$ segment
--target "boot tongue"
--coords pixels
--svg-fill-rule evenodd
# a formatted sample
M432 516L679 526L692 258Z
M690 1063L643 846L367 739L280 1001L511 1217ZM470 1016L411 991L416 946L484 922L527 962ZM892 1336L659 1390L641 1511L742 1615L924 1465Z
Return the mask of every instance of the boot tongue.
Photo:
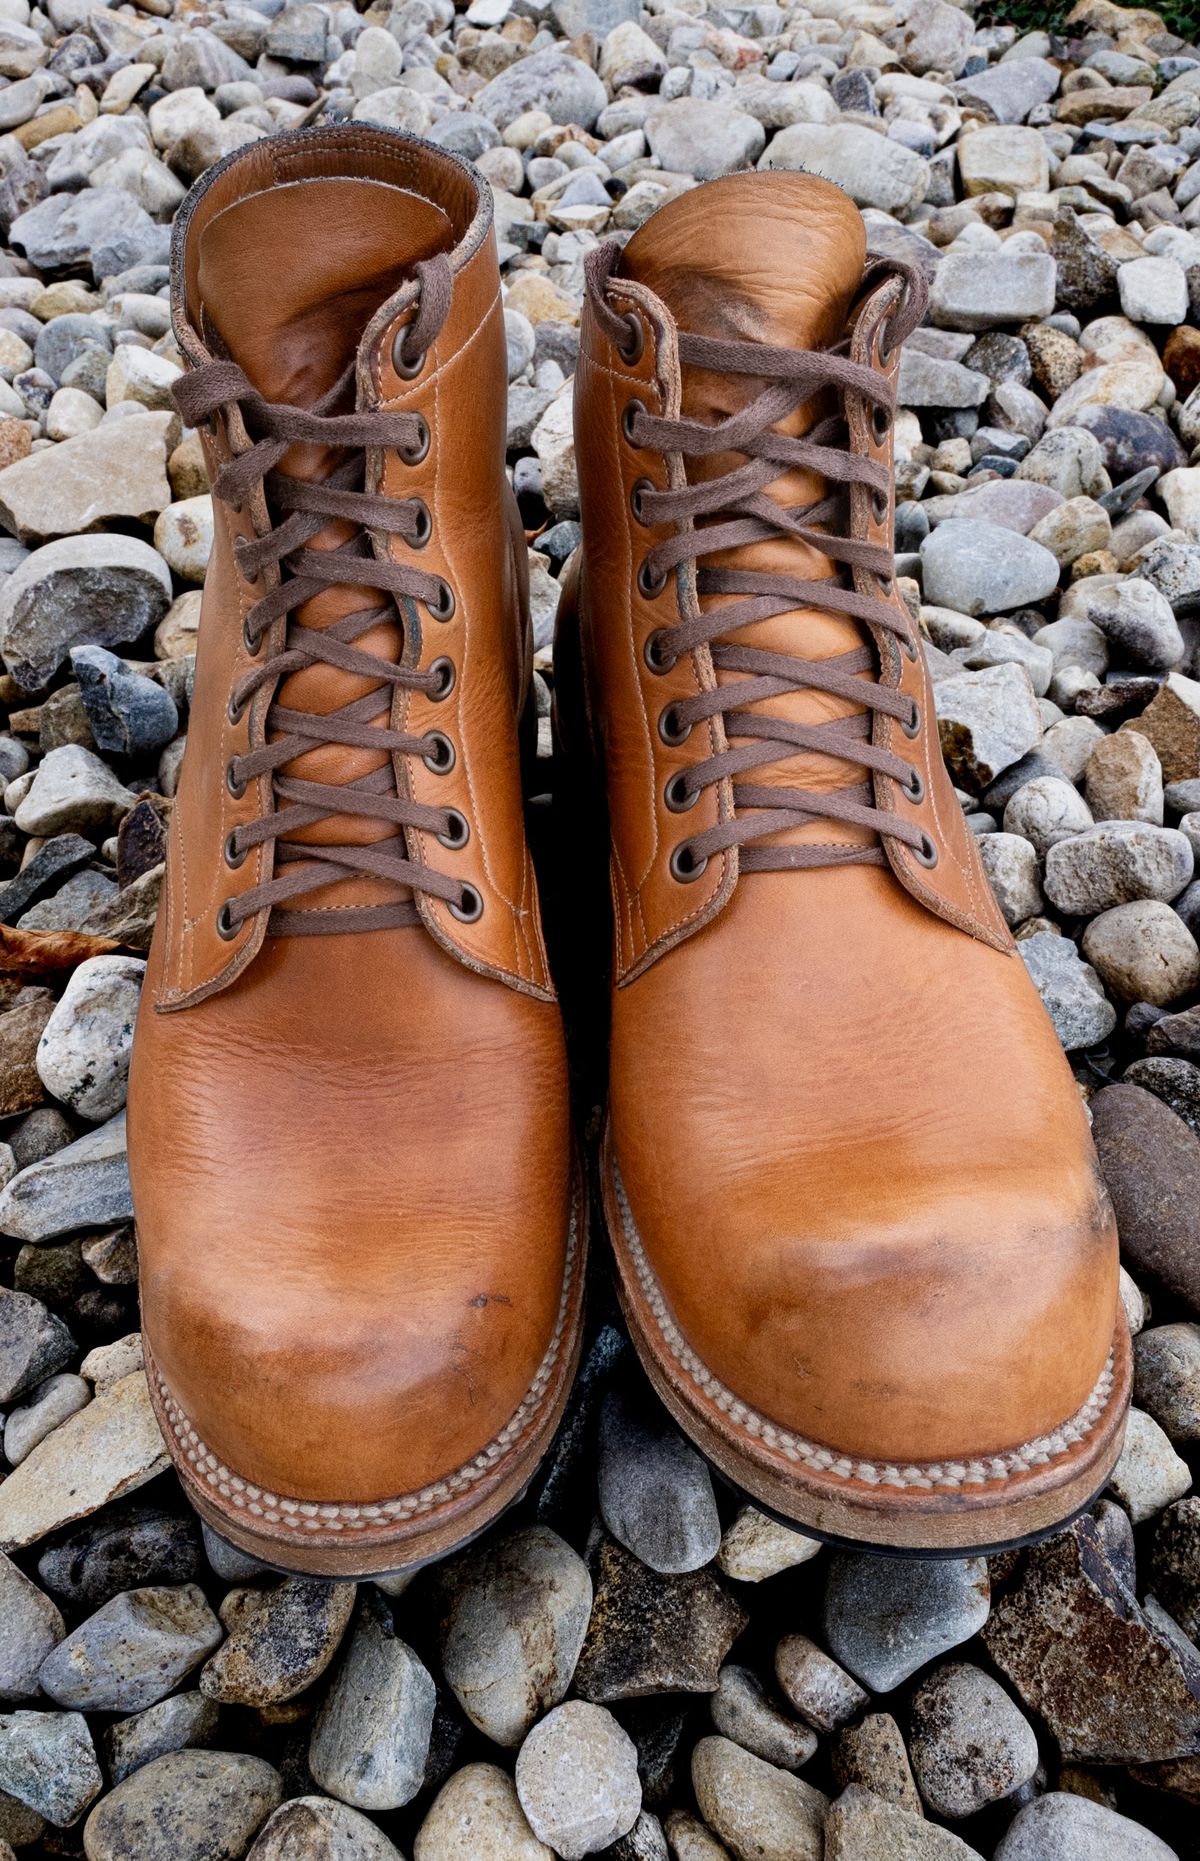
M200 236L196 292L200 324L210 349L235 361L267 400L308 409L335 385L354 359L367 322L412 273L415 262L454 247L451 219L433 203L385 182L363 178L317 177L245 196L215 215ZM401 633L378 591L339 584L313 596L295 612L295 620L316 631L349 614L379 608L380 624L357 638L356 647L394 664L403 648ZM283 679L276 702L287 709L326 714L369 693L372 682L324 665L311 665ZM283 770L289 776L333 785L353 783L388 766L389 753L324 744L294 758ZM346 877L303 896L301 911L393 902L397 888L382 880ZM389 837L395 830L379 820L330 814L291 836L293 843L360 844ZM346 455L313 445L290 446L279 467L293 477L321 479ZM334 519L308 541L311 549L334 549L355 533L350 523ZM335 411L349 411L356 403L352 380Z
M617 273L650 289L665 304L681 333L809 351L829 347L842 340L861 284L866 255L865 231L859 211L844 192L818 177L778 170L727 177L688 191L655 213L625 246ZM853 619L816 609L793 610L737 631L741 645L818 660L856 651L867 634ZM707 556L707 566L771 572L811 580L831 577L836 566L815 548L788 538L773 538ZM720 374L682 365L680 412L707 423L728 416L762 392L762 379L742 374ZM801 752L755 771L752 780L764 785L827 791L863 781L863 769L821 754ZM776 716L811 726L847 716L860 706L802 689L758 706ZM793 470L777 478L765 494L787 508L819 502L827 487L815 473ZM739 454L686 458L687 477L695 482L727 473L743 462ZM779 426L787 435L801 435L834 408L828 396L815 397ZM830 839L829 824L817 822L772 838L788 842ZM864 829L837 826L836 839L857 842L874 838ZM737 597L709 595L702 602L706 608L728 604ZM721 672L719 683L736 676Z
M308 407L328 391L351 362L368 319L411 273L414 262L453 248L451 220L433 203L385 182L341 177L320 177L270 188L235 201L212 219L200 236L197 288L203 331L240 366L266 399Z
M625 246L618 273L649 288L663 301L682 331L715 339L757 342L786 348L821 349L840 339L861 280L867 248L861 214L846 194L818 177L779 170L727 177L686 192L654 214ZM724 377L685 368L682 412L708 420L731 412L759 390L748 376Z

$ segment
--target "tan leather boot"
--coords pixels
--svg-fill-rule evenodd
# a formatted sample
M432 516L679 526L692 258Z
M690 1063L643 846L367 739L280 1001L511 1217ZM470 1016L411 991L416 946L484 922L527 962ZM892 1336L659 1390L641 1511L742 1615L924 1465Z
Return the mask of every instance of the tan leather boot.
M1058 1523L1101 1488L1119 1450L1129 1386L1129 1342L1117 1295L1117 1238L1072 1074L994 901L941 761L936 713L914 622L893 585L891 434L899 340L923 314L920 277L865 260L863 222L846 195L818 178L764 172L724 179L686 193L591 262L575 403L584 533L583 564L560 612L556 695L565 738L589 736L606 769L615 929L605 1196L627 1314L644 1363L664 1402L719 1468L757 1500L816 1532L874 1545L941 1551L1009 1542Z
M553 1432L574 1366L580 1303L584 1216L572 1167L563 1043L523 824L517 731L531 679L522 533L505 476L505 348L489 191L457 158L396 134L355 124L257 142L207 173L180 211L174 246L174 329L192 369L178 392L186 419L201 426L215 495L216 543L204 593L191 724L170 839L166 902L153 945L133 1057L129 1117L149 1380L185 1488L205 1518L236 1544L285 1567L337 1575L403 1567L469 1538L523 1489Z

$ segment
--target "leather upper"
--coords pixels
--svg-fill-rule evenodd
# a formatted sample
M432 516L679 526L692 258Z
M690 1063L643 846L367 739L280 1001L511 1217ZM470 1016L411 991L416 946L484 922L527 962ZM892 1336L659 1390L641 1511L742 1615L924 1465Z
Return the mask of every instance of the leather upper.
M703 762L721 742L719 718L672 745L659 728L664 709L717 677L707 648L683 655L664 673L647 663L646 636L684 615L698 596L687 572L650 599L636 585L638 562L658 536L638 523L629 500L638 478L680 483L685 460L639 452L621 425L627 400L711 421L755 384L680 371L675 331L807 347L851 337L851 359L881 365L884 319L900 285L863 285L862 220L839 190L809 176L769 173L733 177L689 191L650 219L626 246L609 287L612 308L639 318L645 343L633 362L586 311L575 402L585 548L559 614L562 641L579 629L590 737L606 773L615 928L608 1147L651 1269L688 1344L726 1388L772 1420L845 1453L910 1460L999 1452L1059 1424L1086 1400L1105 1364L1117 1316L1115 1231L1071 1071L995 903L942 762L925 664L873 628L881 681L916 698L921 723L913 738L876 713L872 739L896 749L924 778L919 802L876 773L877 804L910 814L938 849L932 869L889 840L886 866L850 864L791 871L739 871L734 848L688 883L671 876L671 849L733 808L731 784L713 784L682 814L666 807L666 783L679 768ZM814 659L848 652L869 636L855 620L809 608L745 627L738 640ZM814 577L831 572L811 546L780 537L737 550L737 564ZM856 779L846 764L801 750L755 779L826 790ZM846 699L807 689L762 702L808 724L853 711ZM857 825L812 821L779 837L850 847L872 837ZM854 532L890 542L892 515L854 487ZM876 434L863 404L850 403L851 443L890 463L891 432ZM791 471L770 493L790 505L818 495L810 476ZM733 460L689 460L691 470L728 470ZM817 417L808 406L787 430L804 431Z
M437 622L411 602L402 627L373 590L335 586L311 599L299 617L313 629L375 600L381 619L357 643L383 660L454 658L455 687L443 703L400 690L391 725L444 731L457 752L451 772L435 776L417 756L395 755L397 788L461 810L472 830L465 849L434 848L439 865L479 888L485 908L475 924L456 921L438 899L419 898L419 924L329 935L268 935L261 912L229 939L217 929L221 902L270 876L271 843L231 866L226 837L270 806L270 777L230 794L227 763L262 736L270 691L232 720L229 695L252 662L241 625L262 587L244 582L233 544L270 523L260 492L237 511L215 498L216 540L202 602L194 702L168 854L166 905L156 928L134 1047L129 1096L130 1164L138 1226L145 1330L159 1372L209 1449L242 1478L302 1499L357 1503L407 1493L469 1461L511 1421L560 1322L571 1205L571 1145L561 1024L543 953L536 892L523 826L517 725L530 685L524 547L504 469L505 344L488 192L455 157L389 132L355 125L258 142L204 176L176 226L174 315L181 345L194 364L223 353L243 368L266 397L308 405L355 363L359 407L414 402L428 418L430 449L416 466L385 453L369 461L370 489L427 500L433 532L420 560L454 588L454 615ZM413 264L440 250L452 258L453 301L434 348L414 378L400 380L391 363L393 333L413 314ZM313 663L287 676L283 701L316 713L346 705L367 685L358 675ZM299 906L322 917L396 893L393 882L349 873L304 896ZM296 759L320 783L345 783L387 760L367 750L323 743ZM248 441L236 412L204 437L211 470ZM314 823L313 837L373 836L380 823L349 815ZM293 446L285 464L294 476L322 474L316 448ZM347 532L338 520L309 547L334 546Z

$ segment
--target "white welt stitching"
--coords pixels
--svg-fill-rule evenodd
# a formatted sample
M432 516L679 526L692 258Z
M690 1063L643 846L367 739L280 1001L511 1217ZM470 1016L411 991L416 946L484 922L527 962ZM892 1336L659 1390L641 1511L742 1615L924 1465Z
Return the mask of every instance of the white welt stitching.
M1072 1451L1098 1424L1108 1404L1114 1386L1114 1360L1111 1353L1094 1388L1077 1413L1049 1433L1002 1454L963 1461L917 1463L902 1465L855 1460L787 1431L749 1407L713 1375L687 1343L673 1319L638 1236L620 1173L613 1165L613 1173L624 1233L640 1287L670 1354L704 1394L725 1415L775 1451L819 1473L878 1486L951 1489L981 1486L1004 1481L1046 1464Z
M491 1471L519 1438L546 1395L565 1341L578 1253L579 1211L573 1206L567 1244L563 1291L555 1330L543 1360L522 1402L503 1429L467 1464L419 1491L370 1504L325 1503L280 1496L257 1486L230 1471L203 1442L155 1369L156 1387L173 1436L195 1476L203 1479L225 1499L254 1518L306 1532L368 1531L430 1512L468 1489Z

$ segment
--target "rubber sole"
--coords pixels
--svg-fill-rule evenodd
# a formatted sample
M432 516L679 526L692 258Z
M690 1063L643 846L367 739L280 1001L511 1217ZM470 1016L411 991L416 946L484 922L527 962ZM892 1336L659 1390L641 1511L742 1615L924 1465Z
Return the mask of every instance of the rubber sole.
M153 1407L185 1495L200 1517L233 1546L286 1573L349 1580L415 1569L461 1548L484 1531L521 1498L552 1442L568 1398L580 1351L588 1224L587 1186L581 1180L576 1187L562 1302L554 1336L525 1398L505 1428L468 1462L421 1490L367 1503L294 1497L270 1491L226 1466L201 1437L166 1384L147 1341L146 1369Z
M654 1390L675 1420L726 1481L762 1510L812 1536L849 1548L928 1557L982 1554L1039 1540L1087 1509L1104 1486L1121 1451L1130 1396L1132 1357L1127 1327L1119 1310L1110 1360L1083 1408L1050 1433L1006 1452L957 1462L871 1463L794 1435L749 1408L699 1361L678 1332L646 1256L606 1143L601 1169L604 1209L618 1268L618 1292L633 1343Z

